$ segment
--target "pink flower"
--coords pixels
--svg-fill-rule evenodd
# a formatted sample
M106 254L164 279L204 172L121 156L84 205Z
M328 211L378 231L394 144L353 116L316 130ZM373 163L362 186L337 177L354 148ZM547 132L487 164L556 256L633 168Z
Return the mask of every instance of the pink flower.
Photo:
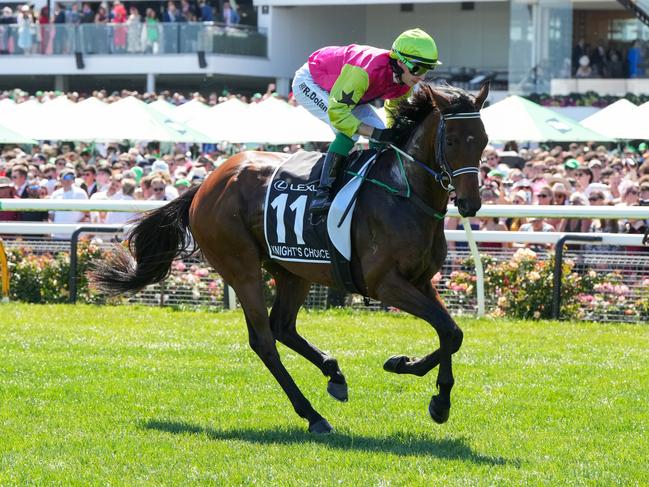
M199 268L201 269L197 269L194 273L195 276L200 277L207 277L209 274L209 270L205 268Z

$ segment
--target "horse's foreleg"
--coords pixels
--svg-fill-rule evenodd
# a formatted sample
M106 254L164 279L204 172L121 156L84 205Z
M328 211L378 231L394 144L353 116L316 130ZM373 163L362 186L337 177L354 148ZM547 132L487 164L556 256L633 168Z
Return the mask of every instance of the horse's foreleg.
M412 358L404 355L394 356L390 357L383 365L384 370L399 374L410 374L422 377L436 367L440 362L441 349L437 349L432 353L420 358Z
M384 278L377 288L377 296L385 303L399 308L430 323L438 333L440 344L439 350L421 359L419 366L422 370L434 364L438 359L440 367L438 374L437 383L440 393L432 398L429 407L429 412L434 420L439 423L445 422L448 418L450 407L450 395L454 382L452 368L451 355L460 348L462 341L462 332L449 314L435 290L431 293L428 289L422 291L405 279L393 272Z
M325 376L329 378L327 389L330 395L340 401L348 401L348 390L345 378L340 370L337 361L320 350L305 339L297 332L296 325L297 313L309 293L310 282L283 271L274 273L276 284L276 297L270 315L270 324L273 334L277 340L301 355L318 367Z
M404 355L392 356L385 362L383 367L386 371L399 374L410 374L422 377L439 365L442 350L439 348L432 353L420 358L410 357ZM437 290L431 285L430 281L426 281L424 285L418 289L432 300L436 300L440 299Z

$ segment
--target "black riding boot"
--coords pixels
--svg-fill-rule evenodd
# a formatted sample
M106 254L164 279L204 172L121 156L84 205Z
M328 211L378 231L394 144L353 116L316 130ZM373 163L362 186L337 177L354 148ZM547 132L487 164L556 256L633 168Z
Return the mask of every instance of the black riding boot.
M342 166L345 156L331 152L327 152L323 165L318 188L309 209L310 213L316 215L327 213L331 205L331 187L335 180L338 170Z

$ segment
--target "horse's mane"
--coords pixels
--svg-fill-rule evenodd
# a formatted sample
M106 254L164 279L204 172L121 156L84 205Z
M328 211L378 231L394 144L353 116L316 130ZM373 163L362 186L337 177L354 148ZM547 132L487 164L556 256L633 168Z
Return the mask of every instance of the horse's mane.
M411 96L402 100L395 110L390 111L395 123L392 126L398 146L405 144L416 127L437 107L433 95L433 89L445 95L452 100L450 108L444 110L445 113L470 112L475 111L474 103L468 92L459 88L448 85L438 86L434 88L428 84L421 83L418 90Z

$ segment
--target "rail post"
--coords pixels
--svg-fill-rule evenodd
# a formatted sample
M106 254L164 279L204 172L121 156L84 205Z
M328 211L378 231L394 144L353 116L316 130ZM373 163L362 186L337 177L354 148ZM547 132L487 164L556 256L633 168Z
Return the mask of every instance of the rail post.
M478 310L478 316L481 317L485 315L485 304L484 281L484 270L480 254L478 250L476 242L471 229L469 218L462 218L462 220L466 235L473 258L476 272L476 286Z
M563 260L563 247L565 243L569 241L578 242L600 242L604 239L600 236L586 236L566 234L557 241L555 248L555 264L553 278L553 289L552 312L553 319L560 319L561 297L562 266Z

